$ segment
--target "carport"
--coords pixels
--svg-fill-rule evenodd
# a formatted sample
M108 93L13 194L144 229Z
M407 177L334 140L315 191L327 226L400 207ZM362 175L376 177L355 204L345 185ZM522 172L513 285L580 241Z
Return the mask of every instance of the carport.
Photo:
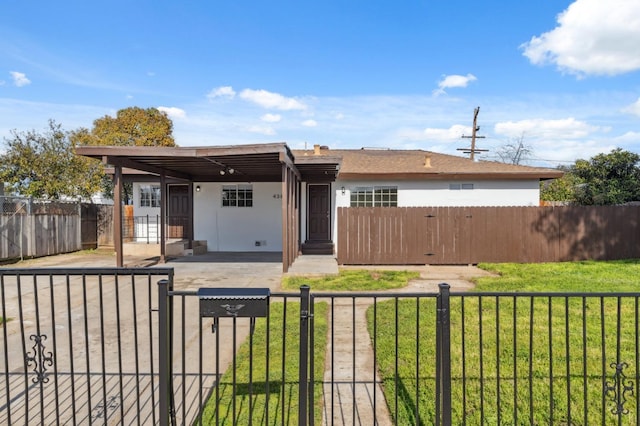
M76 154L99 160L114 168L114 206L122 206L122 185L127 176L143 173L160 182L161 197L160 212L160 234L161 262L166 261L167 195L168 182L180 182L188 185L189 202L193 203L192 195L194 182L281 182L282 238L282 257L283 273L287 271L298 255L301 243L300 210L302 182L334 182L342 159L330 156L301 156L296 159L286 143L206 147L97 146L76 147ZM117 267L123 266L122 208L114 208L114 241Z

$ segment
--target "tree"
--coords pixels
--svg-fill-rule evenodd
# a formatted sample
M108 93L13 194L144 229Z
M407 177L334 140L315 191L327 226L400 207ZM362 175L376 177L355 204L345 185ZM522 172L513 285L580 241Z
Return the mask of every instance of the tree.
M176 146L172 132L173 128L173 123L166 113L154 108L129 107L118 111L115 118L107 115L93 121L93 129L80 128L72 133L71 137L76 145L134 146L164 146L171 147ZM102 191L105 196L113 196L113 181L107 176L103 179ZM132 183L124 183L123 188L123 198L126 204L132 204Z
M115 118L107 115L94 121L92 130L81 128L72 133L74 141L81 145L137 146L176 146L172 133L173 129L173 123L166 113L154 108L143 109L138 107L129 107L118 111Z
M617 148L606 154L599 154L588 160L577 160L571 169L571 173L583 180L584 184L580 186L576 192L576 201L586 205L600 205L621 204L631 201L640 200L640 168L638 164L640 160L640 155Z
M48 129L43 133L39 133L34 130L26 132L11 131L12 138L4 140L7 148L0 161L0 180L7 185L9 192L17 195L51 199L59 199L64 197L79 198L89 198L100 189L100 183L104 174L102 165L97 161L75 155L74 145L70 137L70 133L63 130L61 126L50 119Z
M524 133L518 138L514 139L508 143L498 148L497 153L501 162L517 165L519 165L527 161L531 157L533 150L530 146L525 144L524 139Z
M577 203L576 192L585 183L582 179L572 173L571 172L570 167L562 166L557 168L565 173L561 178L559 178L540 182L540 198L544 201L557 201L571 203Z

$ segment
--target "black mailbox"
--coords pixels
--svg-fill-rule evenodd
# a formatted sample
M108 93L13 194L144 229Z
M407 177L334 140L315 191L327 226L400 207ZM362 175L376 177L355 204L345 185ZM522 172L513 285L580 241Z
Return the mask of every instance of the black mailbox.
M198 295L200 303L200 313L201 317L266 317L267 315L270 292L269 288L202 288L198 290Z

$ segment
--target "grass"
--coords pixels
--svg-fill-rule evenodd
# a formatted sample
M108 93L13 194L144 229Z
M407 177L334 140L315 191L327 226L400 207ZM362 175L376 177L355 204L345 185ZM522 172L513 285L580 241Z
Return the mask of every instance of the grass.
M451 340L453 424L545 424L617 424L618 418L610 412L614 407L604 389L606 384L613 384L615 371L611 363L626 362L623 372L630 379L636 379L639 343L636 326L640 319L639 298L566 298L494 296L480 298L471 292L463 297L452 297L450 314ZM435 420L435 299L384 301L367 312L370 335L376 327L377 360L383 381L383 390L396 424L433 424ZM640 291L639 261L617 261L613 262L585 262L531 265L500 264L482 265L485 269L498 273L499 277L482 277L475 291L527 291L531 292L566 291L595 292ZM621 418L622 424L639 424L635 395L639 381L633 380L634 398L628 393L624 408L630 411ZM396 334L388 330L398 330L396 351Z
M269 322L269 351L266 353L267 329L267 322L265 318L258 318L253 337L253 357L250 356L250 345L248 340L239 349L236 359L236 387L233 382L233 369L230 367L221 378L217 393L219 397L216 413L216 389L204 408L203 424L235 425L252 423L258 425L298 425L299 345L299 337L300 307L299 303L270 303ZM315 378L319 381L323 378L327 330L327 303L316 303L314 319L315 337ZM322 385L314 387L315 423L321 425L322 405ZM269 372L267 380L267 356ZM235 414L233 398L235 392ZM265 417L268 408L269 418ZM267 397L267 382L269 392Z
M632 260L608 261L590 261L532 264L479 264L481 268L500 275L496 277L482 277L477 280L476 291L557 291L586 292L609 291L629 292L640 291L640 260L634 259Z
M372 291L387 290L401 288L407 285L408 281L419 277L419 273L412 271L389 271L367 270L341 270L338 275L331 275L315 277L293 276L284 277L282 283L283 290L297 290L303 285L309 285L312 291Z

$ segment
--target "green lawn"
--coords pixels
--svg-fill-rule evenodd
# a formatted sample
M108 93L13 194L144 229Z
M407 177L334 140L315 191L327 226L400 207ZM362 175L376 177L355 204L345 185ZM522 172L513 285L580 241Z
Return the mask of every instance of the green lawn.
M392 271L370 270L341 270L338 275L331 275L315 277L293 276L284 277L282 281L282 288L285 290L297 290L303 285L309 285L312 291L367 291L388 290L400 288L406 286L408 281L419 277L419 273L414 271Z
M585 292L640 291L640 261L634 261L543 264L480 264L498 276L480 278L474 291L450 299L453 424L501 424L619 424L609 397L604 391L605 385L614 383L612 362L627 362L622 372L633 381L635 395L639 390L635 378L640 344L635 327L640 319L639 298L612 299L596 297L583 298L515 297L518 292ZM370 333L377 329L375 341L378 365L388 406L397 425L433 424L435 420L435 298L424 298L419 301L409 298L381 302L367 312ZM250 415L255 424L297 424L299 303L287 303L286 326L283 322L283 303L272 303L270 319L269 395L266 399L266 355L263 344L254 346L252 403L249 410L249 365L248 344L242 347L237 357L236 424L247 424ZM416 275L395 272L389 275L376 271L344 271L339 276L323 278L288 278L283 286L297 290L301 284L311 285L311 291L348 289L361 291L400 287ZM327 305L316 304L316 379L323 375L327 325ZM219 390L220 399L219 424L233 424L231 370L222 377ZM628 394L623 408L630 411L620 419L620 424L639 424L634 397ZM258 319L253 342L265 341L266 320ZM204 424L216 424L215 405L211 399L205 411ZM315 386L316 423L321 424L321 386ZM474 292L513 292L513 296L479 298ZM269 422L262 417L267 403L269 407ZM282 341L282 327L287 329L286 340Z
M475 291L510 291L589 292L608 291L631 292L640 291L640 259L601 262L593 261L529 264L479 264L480 268L496 273L499 277L481 277L476 280L477 286Z
M530 424L531 419L537 424L617 424L617 417L612 414L613 405L603 391L606 382L613 383L614 368L610 364L618 361L627 363L623 371L627 377L635 379L639 344L635 326L639 319L638 298L613 299L607 298L547 298L485 297L481 300L471 292L465 297L451 297L451 340L453 424L481 424L482 415L486 424ZM423 299L418 303L413 299L378 303L375 318L373 308L368 311L369 330L372 334L374 320L377 328L378 363L383 380L383 389L396 424L432 424L435 420L435 299ZM480 265L501 275L479 279L476 291L590 291L595 292L640 291L639 261L589 262L529 265ZM622 417L621 424L638 424L635 399L628 394L624 407L630 412ZM388 331L398 329L398 349L396 353L396 335ZM619 333L616 323L621 318Z
M250 347L248 339L241 347L236 357L235 422L233 408L233 372L231 366L221 378L218 390L220 411L216 414L216 391L214 390L204 409L203 424L234 425L248 425L250 420L257 425L298 425L299 344L300 303L287 302L285 323L285 303L271 303L269 315L269 351L268 355L269 377L268 381L269 393L267 400L267 382L266 378L267 356L266 350L267 323L265 318L257 318L253 339L253 364L250 363ZM315 303L315 368L314 375L319 381L323 378L327 330L327 303ZM321 424L322 386L315 386L315 424ZM250 393L250 372L252 376L252 388ZM269 417L265 419L267 404Z

